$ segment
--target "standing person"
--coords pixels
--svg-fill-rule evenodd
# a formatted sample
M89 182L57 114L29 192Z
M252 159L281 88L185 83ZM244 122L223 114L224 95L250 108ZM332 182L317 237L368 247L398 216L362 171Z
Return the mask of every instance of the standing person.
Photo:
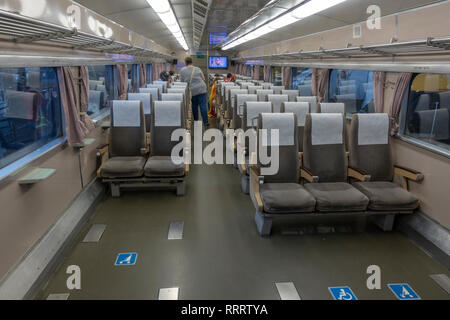
M192 58L188 57L185 60L186 67L182 68L180 72L182 82L187 82L189 86L192 96L192 109L195 122L199 120L198 108L200 108L202 119L205 126L209 127L207 107L206 105L207 97L207 88L205 78L203 73L200 68L193 66Z

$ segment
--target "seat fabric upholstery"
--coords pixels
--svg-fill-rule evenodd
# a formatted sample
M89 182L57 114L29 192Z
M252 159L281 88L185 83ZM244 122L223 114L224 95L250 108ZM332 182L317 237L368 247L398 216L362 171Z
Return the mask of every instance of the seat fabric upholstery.
M352 185L366 195L370 200L369 209L376 211L413 211L419 207L419 202L417 198L397 184L389 182L357 182Z
M114 157L107 160L103 165L101 171L101 176L104 178L135 178L143 176L144 172L144 168L146 160L144 157Z
M264 212L271 214L285 214L308 213L314 212L316 201L301 185L292 183L284 183L280 184L276 183L270 183L268 184L264 184L260 186L260 192L262 200L264 204Z
M175 164L170 156L153 156L155 157L150 157L145 166L145 175L148 177L183 177L185 174L185 164L183 163L179 164Z
M348 212L365 211L367 208L369 203L369 199L359 191L347 183L311 183L304 186L315 198L317 202L317 210L321 212Z

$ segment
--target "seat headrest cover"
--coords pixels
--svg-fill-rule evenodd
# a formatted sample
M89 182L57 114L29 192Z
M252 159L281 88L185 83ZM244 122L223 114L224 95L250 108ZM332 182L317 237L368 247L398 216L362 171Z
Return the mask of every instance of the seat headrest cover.
M345 114L345 104L343 103L322 103L320 104L321 108L321 113L334 113L332 114L338 113Z
M269 101L273 102L274 110L275 113L279 113L280 111L282 101L283 102L288 102L289 100L289 96L287 95L280 95L277 94L273 95L268 95L268 101Z
M139 91L141 93L150 93L155 101L159 99L159 92L160 92L159 88L155 88L155 87L153 88L140 88Z
M159 101L154 103L154 112L155 112L154 116L155 126L158 127L177 127L181 126L181 102L177 101Z
M180 87L181 88L172 88L168 89L168 93L180 93L184 95L186 92L186 90Z
M386 114L358 114L358 145L385 145L389 143L389 116Z
M343 131L344 121L342 114L311 114L311 137L312 141L311 142L313 146L324 145L335 145L344 143Z
M113 127L141 127L141 116L140 109L141 101L134 101L114 100L113 103Z
M245 102L252 101L257 101L257 95L255 94L238 94L236 98L237 99L236 104L238 109L237 110L237 114L240 116L244 115L243 114L243 107Z
M162 94L161 100L164 101L183 101L184 99L184 95L181 93L169 93L165 94Z
M273 146L293 146L295 143L294 137L295 131L294 114L292 113L283 114L279 113L262 113L262 129L267 129L267 140L262 139L262 144L264 147ZM279 129L279 145L273 145L271 139L271 130Z
M129 93L128 95L128 99L129 101L136 100L143 102L144 114L148 115L151 114L151 94L149 93Z
M285 109L285 113L293 113L297 115L297 126L302 127L306 126L305 125L306 116L310 111L310 104L307 102L286 102L284 103Z
M247 107L247 127L257 126L257 119L260 113L271 113L272 111L272 103L270 102L255 102L251 101L253 102L248 102L246 103Z

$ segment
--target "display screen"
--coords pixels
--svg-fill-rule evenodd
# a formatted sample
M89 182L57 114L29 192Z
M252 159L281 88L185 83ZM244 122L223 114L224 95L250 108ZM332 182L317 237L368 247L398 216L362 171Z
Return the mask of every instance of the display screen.
M227 37L227 33L210 33L209 40L209 44L212 45L216 45L222 43Z
M209 58L209 68L212 69L228 69L228 57L212 56L210 57Z

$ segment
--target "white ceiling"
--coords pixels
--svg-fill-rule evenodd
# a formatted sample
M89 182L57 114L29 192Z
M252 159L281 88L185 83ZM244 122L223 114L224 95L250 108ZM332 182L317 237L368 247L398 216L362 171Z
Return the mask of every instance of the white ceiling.
M248 42L234 49L241 50L262 46L269 43L277 42L355 23L366 20L368 16L366 10L369 5L379 5L383 16L415 8L444 0L349 0L344 3L319 14L296 23L253 41ZM182 50L179 44L145 0L75 0L81 4L142 35L175 52ZM209 32L225 32L230 33L265 6L270 0L212 0L207 24L203 37L205 43ZM188 44L193 49L192 5L191 0L170 0Z

